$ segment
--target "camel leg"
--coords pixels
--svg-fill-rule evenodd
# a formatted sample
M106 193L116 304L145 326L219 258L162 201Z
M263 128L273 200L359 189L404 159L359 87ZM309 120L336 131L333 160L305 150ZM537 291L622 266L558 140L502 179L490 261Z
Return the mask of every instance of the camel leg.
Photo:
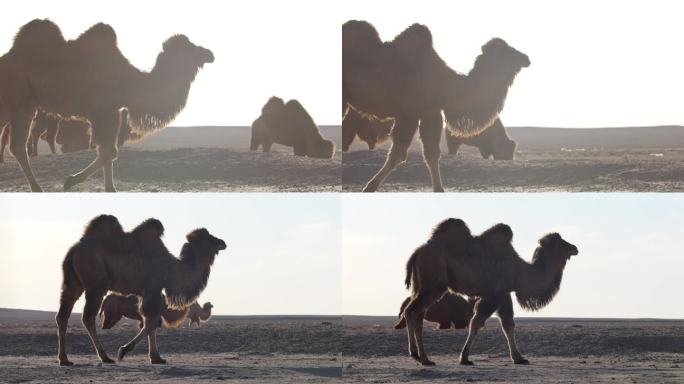
M106 192L115 192L113 180L113 161L117 156L117 142L120 125L120 121L118 112L106 117L93 118L91 122L93 138L97 144L98 153L96 159L84 169L76 174L68 176L64 184L64 190L67 191L72 187L84 181L102 167L103 170Z
M473 362L468 359L469 355L469 352L475 337L479 330L484 326L485 322L495 311L500 305L499 297L486 297L479 300L474 307L474 315L470 321L469 325L467 338L460 355L460 364L465 365L473 365Z
M28 157L27 150L27 141L32 121L34 110L29 108L28 109L14 110L10 120L10 129L12 130L10 136L10 150L19 164L25 177L29 183L32 192L43 192L40 186L37 182L31 168Z
M119 348L118 355L118 360L121 361L127 353L134 349L137 344L145 337L148 336L150 352L150 360L152 364L164 364L165 360L161 359L158 353L156 343L156 336L150 336L156 329L158 325L162 308L162 300L161 295L151 295L143 297L142 302L141 309L143 317L144 326L132 340Z
M418 121L416 118L397 118L391 133L393 142L384 164L375 176L364 187L363 192L375 192L382 182L397 166L405 161L407 157L409 147L417 129Z
M440 290L438 289L433 291L420 291L413 300L409 303L404 312L404 318L406 319L409 348L409 353L411 357L421 362L421 364L428 366L435 364L429 360L424 349L422 337L423 322L426 311L432 305L443 295L446 289Z
M252 128L251 132L250 149L252 151L256 151L261 143L260 136L255 128Z
M102 321L102 329L110 329L117 323L122 319L123 315L121 313L117 313L111 314L112 313L108 314L105 314Z
M52 154L56 154L56 139L59 129L60 128L59 123L57 123L48 128L46 138Z
M273 142L268 140L264 140L262 143L262 151L266 153L271 151L271 149Z
M100 360L104 363L114 363L114 361L108 357L97 335L96 317L107 289L99 289L86 290L85 297L86 301L82 317L83 324L87 330L94 347Z
M8 124L5 124L2 128L2 133L0 136L0 163L4 163L4 152L9 140L9 138L10 128Z
M439 148L443 123L440 110L422 115L419 130L421 140L423 148L423 157L431 177L432 184L434 192L444 192L440 173L439 162L441 152Z
M460 147L461 143L460 139L451 135L448 128L446 128L445 130L444 128L444 133L447 145L449 155L456 155Z
M515 340L514 329L515 328L513 307L511 298L509 294L508 294L502 299L500 308L497 310L497 314L500 320L501 326L508 344L511 360L516 364L529 364L529 361L522 356L518 350Z
M67 325L75 303L83 292L83 287L75 281L71 281L69 285L65 284L60 295L60 306L57 314L55 318L58 326L58 358L60 366L69 366L74 364L68 360L65 348Z
M342 131L342 150L343 152L347 152L356 135L356 132L353 127L348 126L350 125L345 125L343 120Z

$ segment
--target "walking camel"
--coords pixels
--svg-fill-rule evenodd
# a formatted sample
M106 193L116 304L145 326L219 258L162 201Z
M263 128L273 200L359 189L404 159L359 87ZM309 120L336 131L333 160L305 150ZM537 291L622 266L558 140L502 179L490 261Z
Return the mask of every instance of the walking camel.
M435 365L427 357L422 340L422 329L425 312L448 291L479 298L474 309L474 315L470 321L468 336L461 352L460 363L467 366L473 364L468 358L470 348L478 331L495 311L498 315L507 340L512 361L516 364L529 364L519 352L515 342L512 300L509 294L514 291L519 304L525 309L536 311L548 304L559 290L565 266L570 257L578 254L577 247L567 242L557 233L551 233L541 237L530 264L520 258L511 244L513 233L510 227L504 224L497 224L478 236L472 236L469 229L462 220L450 218L442 222L435 228L429 241L416 249L407 262L405 283L412 291L412 299L403 313L406 320L410 356L425 365Z
M20 165L32 191L42 191L31 170L26 150L26 145L31 121L38 108L65 118L76 117L88 120L92 127L92 138L98 152L95 160L83 170L67 178L64 185L65 191L84 181L99 169L103 169L105 191L115 192L113 177L113 162L117 156L117 139L122 123L120 110L125 109L130 113L130 128L135 133L145 135L164 128L185 106L191 84L200 68L215 60L211 50L193 44L185 35L174 35L164 42L153 69L149 72L143 72L131 65L118 48L116 34L111 26L101 23L94 25L74 40L65 40L58 26L53 21L36 19L21 27L9 52L0 57L0 116L6 116L10 129L10 149Z
M349 108L380 118L395 118L395 123L391 132L392 146L382 167L362 190L366 192L374 192L395 167L406 160L408 149L417 129L420 134L424 159L431 177L433 190L441 193L443 189L439 168L440 150L439 146L443 123L442 111L452 135L467 137L479 134L493 124L503 107L510 86L521 69L530 66L529 57L509 46L503 39L495 38L482 45L482 53L476 58L474 66L467 75L460 74L448 67L433 48L431 32L424 25L413 24L389 42L382 42L375 28L365 21L351 20L343 25L342 72L342 95L343 119Z
M148 219L130 232L125 232L116 218L110 215L100 215L92 220L86 227L80 240L71 247L66 255L62 265L63 279L60 298L60 306L56 318L58 329L58 357L60 365L72 365L66 354L65 340L68 321L75 302L85 291L85 305L82 316L82 321L100 360L104 363L113 363L106 353L97 336L96 317L104 296L109 291L124 295L136 295L141 299L140 310L143 320L143 327L133 339L118 349L118 360L122 360L144 337L148 338L150 363L155 364L165 364L158 351L156 343L156 330L159 326L164 303L171 309L182 309L192 304L207 285L211 267L218 252L226 248L226 242L213 236L204 228L194 230L185 237L187 241L182 247L179 258L175 258L167 249L161 239L165 228L157 219ZM164 300L162 289L167 294Z

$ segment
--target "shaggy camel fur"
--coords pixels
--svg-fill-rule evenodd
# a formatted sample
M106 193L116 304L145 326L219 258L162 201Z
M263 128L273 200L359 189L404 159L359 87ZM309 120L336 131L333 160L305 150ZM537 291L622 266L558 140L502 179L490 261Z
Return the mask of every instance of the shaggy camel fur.
M528 263L519 257L511 243L513 234L511 228L504 224L498 224L477 236L472 236L466 224L461 219L447 219L438 225L427 243L417 248L407 262L405 285L412 290L411 301L403 312L407 322L408 343L410 356L425 365L435 365L427 358L422 341L422 324L427 309L448 291L478 298L470 324L468 336L461 352L460 363L466 365L474 364L468 359L469 350L478 331L495 311L499 315L503 332L507 339L511 358L515 364L528 364L517 349L514 336L513 310L510 292L515 291L518 302L523 308L535 311L547 305L559 290L565 265L571 256L579 254L577 247L565 241L556 233L547 234L541 238L533 256L532 263Z
M123 296L116 294L110 294L105 297L100 310L100 315L102 318L102 329L110 329L124 317L139 321L139 328L143 328L144 324L142 315L140 313L140 300L136 295ZM171 309L165 303L165 296L164 295L163 308L161 314L161 325L165 328L175 328L180 325L187 316L190 306L180 309Z
M447 293L438 301L427 309L424 320L432 322L438 323L437 329L448 329L452 327L455 329L462 329L467 327L473 315L473 310L477 299L465 299L458 295ZM402 329L406 327L406 321L403 314L406 307L411 301L410 296L405 299L400 308L399 316L399 320L394 327L396 329Z
M131 130L144 135L162 129L184 108L191 84L204 64L214 62L212 51L193 44L185 35L175 35L164 42L154 68L149 72L142 72L130 64L117 47L116 35L112 27L102 23L96 24L74 40L66 41L57 25L51 21L36 19L21 27L9 52L0 58L0 101L10 127L10 149L19 163L32 191L42 191L31 170L26 150L26 145L31 120L37 108L64 117L76 116L88 120L92 127L92 138L98 149L97 158L79 173L69 176L64 185L65 191L83 181L98 170L103 168L105 191L115 191L113 179L113 162L117 156L117 138L122 123L119 111L125 107L130 114Z
M209 302L207 302L202 306L194 302L189 308L187 316L190 320L189 325L190 327L194 322L199 329L200 325L200 322L207 322L211 316L213 305Z
M264 152L269 152L273 143L281 144L286 146L293 147L294 154L298 156L307 156L313 158L332 158L335 146L333 142L322 137L321 133L311 117L297 100L291 100L286 103L279 97L271 97L263 107L261 115L253 122L252 127L250 148L252 151L257 150L261 145Z
M367 143L369 150L373 150L377 144L381 144L388 140L392 128L394 124L394 119L380 120L374 119L369 116L363 116L354 110L350 110L343 119L342 126L342 151L347 152L356 135L361 140Z
M485 44L472 69L467 75L460 74L448 67L433 48L431 34L427 27L417 24L412 25L390 42L383 43L374 27L367 22L352 20L343 24L343 81L342 88L343 114L350 108L381 118L395 118L395 123L391 133L392 145L385 163L376 175L365 186L364 191L374 192L396 166L406 160L408 149L417 129L420 134L425 162L430 174L434 191L443 191L439 167L440 150L439 146L443 124L441 112L443 111L448 127L453 135L465 137L476 135L492 125L503 107L510 86L521 69L530 65L528 57L508 45L504 40L495 38Z
M96 318L107 290L122 295L135 295L141 298L140 311L145 325L131 341L119 348L118 359L122 360L127 352L131 351L142 338L148 337L149 357L151 364L162 364L166 362L159 354L156 343L156 333L165 301L171 309L181 309L194 302L207 284L211 267L218 252L226 248L226 242L213 236L204 228L194 230L186 236L187 242L183 245L179 258L175 258L167 249L161 239L164 231L162 223L155 219L148 219L130 232L125 232L116 218L110 215L100 215L92 220L86 227L80 240L69 249L62 264L63 279L59 310L56 316L58 328L58 355L60 365L73 365L66 356L65 337L68 321L75 302L85 291L85 304L82 319L99 358L104 363L112 363L99 340L96 331ZM162 289L166 294L166 299L162 295Z
M488 159L492 156L494 160L513 160L515 156L515 150L517 146L516 142L510 139L505 128L498 118L492 126L479 134L475 136L465 138L451 135L449 130L445 128L445 136L449 155L455 155L458 151L459 147L463 144L477 147L484 159Z

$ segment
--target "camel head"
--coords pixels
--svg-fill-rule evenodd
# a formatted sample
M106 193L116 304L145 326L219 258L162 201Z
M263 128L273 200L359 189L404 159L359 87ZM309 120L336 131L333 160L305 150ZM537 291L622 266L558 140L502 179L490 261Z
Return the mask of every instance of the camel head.
M519 304L525 309L535 311L540 309L547 305L555 296L559 290L563 275L563 271L567 261L573 256L578 255L578 248L574 245L566 241L557 233L550 233L539 239L539 247L535 250L531 265L534 274L525 282L523 287L516 291L516 297Z
M484 45L482 47L482 59L492 63L499 63L496 65L509 69L512 73L517 73L523 68L529 67L531 63L527 55L508 45L503 39L497 38L493 38Z
M200 228L189 233L186 237L188 242L186 245L189 252L182 252L182 258L194 257L196 261L201 261L209 265L213 264L214 259L218 252L227 248L226 244L223 240L213 236L204 228Z
M312 158L329 159L333 157L335 146L334 142L330 140L323 140L313 145L309 149L308 156Z
M203 305L203 309L206 311L212 309L214 307L212 303L211 302L207 302Z
M557 233L551 233L546 235L539 240L540 250L540 254L544 253L548 257L552 257L561 260L568 260L570 257L578 254L578 248L574 245L566 241Z
M185 35L179 34L180 35L175 35L168 39L163 43L163 52L159 54L159 59L164 58L174 62L178 65L185 67L197 69L202 68L205 64L214 62L214 55L210 50L192 43Z

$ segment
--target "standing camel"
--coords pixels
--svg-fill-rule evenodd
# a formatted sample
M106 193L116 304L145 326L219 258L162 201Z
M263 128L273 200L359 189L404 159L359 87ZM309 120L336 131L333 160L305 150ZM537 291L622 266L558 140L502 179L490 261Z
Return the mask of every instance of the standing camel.
M425 365L435 365L428 358L423 347L422 336L423 319L427 310L448 291L479 298L474 309L474 315L470 321L468 335L460 356L460 364L473 365L467 357L475 336L488 318L496 311L499 317L502 329L507 340L512 361L516 364L528 364L517 349L514 336L513 308L510 293L515 292L518 302L523 308L534 311L541 309L550 302L559 290L565 265L570 257L578 254L578 248L564 240L555 232L541 237L530 264L520 258L511 243L513 234L511 228L504 224L497 224L478 236L472 236L466 224L461 219L446 219L435 228L429 241L416 249L407 262L405 285L412 290L412 299L404 311L406 321L410 356Z
M74 116L88 120L92 127L92 139L98 150L96 159L83 170L67 178L64 185L65 191L84 180L101 168L104 174L105 191L115 192L113 177L113 162L118 154L117 139L122 123L119 111L124 108L129 111L131 130L144 135L163 128L184 108L191 84L202 65L215 61L212 51L193 44L185 35L175 35L164 42L153 69L149 72L143 72L131 65L118 48L116 34L111 26L101 23L94 25L74 40L65 40L58 26L51 21L36 19L21 27L9 52L0 58L0 115L6 116L10 129L10 149L19 163L32 191L42 191L31 170L26 150L26 145L31 120L37 108L66 118Z
M201 322L207 322L211 316L213 306L210 302L206 302L202 307L197 303L193 303L189 308L187 316L190 320L189 327L194 323L195 323L199 329Z
M381 169L365 186L364 192L374 192L395 167L406 160L409 147L417 129L420 134L424 159L430 174L434 191L443 192L439 166L440 151L439 144L443 124L442 111L452 135L467 137L478 134L488 128L497 118L503 107L510 86L521 69L530 66L528 56L511 47L502 39L494 38L482 46L482 53L476 58L474 66L467 75L460 74L448 67L433 48L431 33L426 26L413 24L391 41L383 43L374 27L365 21L352 20L343 25L342 84L343 118L349 108L380 118L395 118L395 123L391 132L392 146Z
M119 348L118 357L119 361L147 335L149 346L149 359L152 364L164 364L156 346L156 330L159 326L164 305L163 289L166 293L165 304L172 309L182 309L194 302L207 284L211 267L218 252L226 248L226 242L213 236L204 228L194 230L186 236L187 242L183 245L179 259L171 255L161 240L164 230L162 223L155 219L148 219L130 232L125 232L116 218L110 215L100 215L92 220L86 227L80 240L69 249L62 266L63 276L59 310L56 316L58 328L58 356L60 365L73 365L66 356L65 337L68 321L75 302L85 292L85 305L82 316L82 321L100 360L104 363L113 363L106 353L97 336L96 317L106 293L110 291L123 295L135 295L141 298L140 308L144 326L132 340Z

